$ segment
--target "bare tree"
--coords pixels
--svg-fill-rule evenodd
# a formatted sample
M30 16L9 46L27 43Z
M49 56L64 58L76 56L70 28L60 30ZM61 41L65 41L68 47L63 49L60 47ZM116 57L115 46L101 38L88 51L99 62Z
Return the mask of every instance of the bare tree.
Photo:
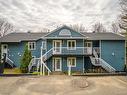
M121 28L127 31L127 0L120 0L121 10L122 8L121 12L122 10L122 14L119 16L121 17L120 24L120 28Z
M119 25L115 23L112 23L111 28L114 33L118 33L119 31Z
M41 31L42 32L50 32L50 29L46 28L42 28Z
M105 32L106 32L106 28L104 27L102 23L98 22L94 24L93 27L93 31L97 33L98 31L98 33Z
M0 37L1 37L13 31L13 25L6 20L7 19L1 18L0 19Z
M73 24L75 25L70 25L70 27L76 31L81 32L87 32L87 29L81 24Z

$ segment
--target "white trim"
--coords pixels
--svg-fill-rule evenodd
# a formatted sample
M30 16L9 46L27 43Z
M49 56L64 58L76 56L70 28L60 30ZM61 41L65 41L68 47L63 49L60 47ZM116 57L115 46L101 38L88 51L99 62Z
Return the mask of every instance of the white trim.
M8 54L8 44L2 44L1 47L1 57L3 57L3 52L4 54L3 47L4 46L6 45L7 46L7 50L6 57Z
M77 57L67 57L67 65L69 68L69 62L68 62L70 58L71 60L74 59L75 60L75 65L73 66L71 64L71 68L72 67L76 67L77 62L76 61L77 61L76 58Z
M42 49L45 50L46 50L47 45L47 41L45 40L43 40L42 43ZM44 45L45 42L45 47Z
M82 37L86 36L78 31L76 31L70 27L69 27L65 25L62 26L57 28L50 32L43 37L45 37L52 33L56 32L61 29L65 27L65 29L68 29L73 31L74 32L78 33L82 36L84 36ZM64 38L66 38L65 36Z
M67 50L76 50L76 40L67 40ZM73 41L75 43L75 47L69 48L69 42L71 42L71 46Z
M83 58L83 75L84 73L84 69L85 71L84 64L84 55Z
M100 53L100 58L102 58L102 57L101 54L102 56L101 52L101 48L102 44L101 46L101 40L99 41L100 43L99 51Z
M88 39L85 37L42 37L42 39L86 39L84 38Z
M125 41L125 64L127 67L127 64L126 61L127 63L126 56L127 58L126 53L126 39Z
M31 50L36 50L36 42L34 41L29 41L28 44L28 49ZM30 44L33 44L34 42L34 48L30 49L30 46L29 48Z
M92 43L94 42L91 41L87 41L84 43L88 45L89 42L91 45L91 47L93 47ZM84 46L87 47L89 46Z
M60 57L54 57L53 60L54 58L53 62L54 60L54 71L62 71L62 58ZM60 61L59 65L60 63L60 69L57 69L56 65L57 67L56 62L57 59L61 60Z
M62 41L63 40L53 40L52 46L54 49L53 50L53 52L57 53L61 53ZM60 52L57 52L54 50L55 48L55 44L56 42L60 42Z

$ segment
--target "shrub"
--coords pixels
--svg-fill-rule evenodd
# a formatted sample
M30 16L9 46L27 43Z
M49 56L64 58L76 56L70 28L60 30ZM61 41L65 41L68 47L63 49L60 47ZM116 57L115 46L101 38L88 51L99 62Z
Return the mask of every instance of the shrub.
M28 50L28 45L26 43L23 55L21 59L20 69L22 73L28 73L28 66L32 58L31 52L32 51Z

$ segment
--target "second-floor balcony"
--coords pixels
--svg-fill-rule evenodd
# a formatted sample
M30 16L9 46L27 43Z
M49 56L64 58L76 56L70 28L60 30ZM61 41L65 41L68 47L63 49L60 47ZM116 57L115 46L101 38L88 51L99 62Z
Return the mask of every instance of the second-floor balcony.
M66 47L54 47L49 50L43 55L42 56L44 57L42 57L44 61L49 58L53 55L92 55L93 54L93 50L95 50L95 51L98 50L99 52L99 47L96 47L96 50L92 47L76 47L72 48Z
M53 55L60 55L58 54L63 55L91 55L92 53L92 47L72 47L74 48L66 47L54 47L53 50Z

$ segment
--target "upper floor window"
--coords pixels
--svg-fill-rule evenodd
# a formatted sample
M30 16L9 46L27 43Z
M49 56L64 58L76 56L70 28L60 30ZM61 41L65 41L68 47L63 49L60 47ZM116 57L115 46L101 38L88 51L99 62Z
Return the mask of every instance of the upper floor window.
M28 42L28 49L31 50L35 50L36 48L36 42Z
M85 47L92 47L92 42L85 42Z
M68 49L72 49L70 50L76 49L76 40L69 40L68 39L67 44Z

